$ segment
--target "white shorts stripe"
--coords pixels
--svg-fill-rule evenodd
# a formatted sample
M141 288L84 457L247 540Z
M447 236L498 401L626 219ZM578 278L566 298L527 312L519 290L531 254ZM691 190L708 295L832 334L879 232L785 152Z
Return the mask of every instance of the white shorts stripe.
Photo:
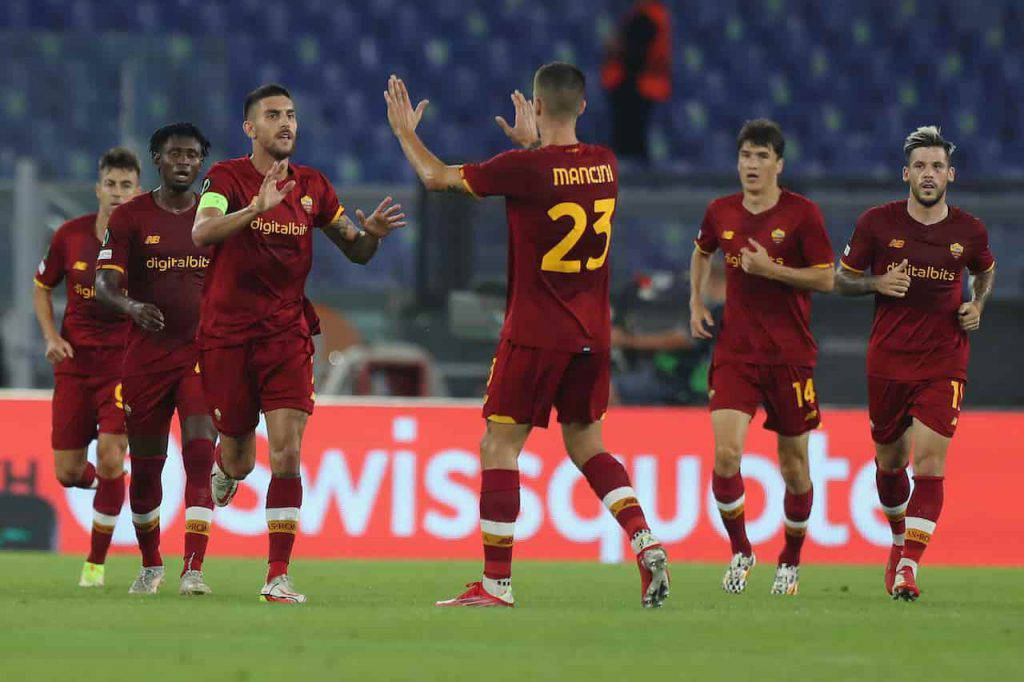
M803 529L808 528L809 520L799 521L790 520L788 517L783 520L786 527L797 529Z
M118 516L104 514L94 510L93 513L93 522L101 526L114 527L118 519Z
M212 523L213 514L213 510L203 507L187 507L185 513L185 520L197 520L209 523Z
M719 510L725 512L733 511L744 505L745 501L745 494L742 495L736 500L732 502L723 502L716 499L716 504Z
M921 531L930 535L934 534L936 523L926 519L918 517L906 517L906 531L914 530Z
M624 499L631 498L629 497L635 498L636 494L633 488L628 486L624 486L615 489L606 494L602 501L605 507L611 509L612 506Z
M499 522L481 519L480 524L482 532L492 535L502 537L512 537L514 534L515 522Z
M266 519L268 522L275 521L297 521L299 518L299 508L295 507L290 507L286 508L266 508Z
M909 498L907 501L900 505L893 507L887 507L883 505L880 505L883 511L887 516L891 516L905 513L906 510L909 503Z
M157 507L149 512L141 514L132 513L132 517L133 523L141 525L149 523L156 519L158 519L160 515L160 507Z

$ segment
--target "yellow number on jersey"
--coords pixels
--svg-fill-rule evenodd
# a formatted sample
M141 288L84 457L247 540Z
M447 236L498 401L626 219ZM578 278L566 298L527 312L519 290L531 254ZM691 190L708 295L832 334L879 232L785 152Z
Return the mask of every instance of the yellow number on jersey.
M587 228L587 215L585 209L577 203L563 202L552 207L547 213L554 222L566 217L572 218L573 226L569 233L542 257L541 270L552 272L571 273L581 273L582 265L580 260L565 260L564 258L580 240ZM615 208L616 198L595 200L594 211L601 215L593 226L596 233L606 235L605 246L600 258L588 258L586 264L587 270L597 270L605 264L610 246L612 215Z

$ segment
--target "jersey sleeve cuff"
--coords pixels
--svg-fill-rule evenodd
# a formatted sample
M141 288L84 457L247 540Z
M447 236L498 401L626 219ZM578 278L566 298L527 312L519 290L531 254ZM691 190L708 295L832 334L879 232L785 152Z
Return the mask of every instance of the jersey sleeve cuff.
M102 269L114 270L122 274L125 274L125 270L121 266L114 264L104 264L97 266L96 270L104 270Z
M843 268L856 273L861 274L865 272L865 270L855 268L849 265L844 261L840 259L840 264Z
M459 172L461 179L463 185L468 192L473 196L480 199L480 195L475 191L466 177L464 167L460 165L459 168Z
M810 267L818 269L831 268L835 265L834 261L829 261L829 262L817 264L810 266Z
M695 239L694 244L697 250L703 254L709 256L713 255L714 251L708 251L701 247L701 246Z
M988 267L982 270L971 270L971 274L975 275L990 272L995 268L996 263L994 260Z
M52 290L52 286L47 285L42 282L37 278L33 278L34 284L38 287L45 290Z

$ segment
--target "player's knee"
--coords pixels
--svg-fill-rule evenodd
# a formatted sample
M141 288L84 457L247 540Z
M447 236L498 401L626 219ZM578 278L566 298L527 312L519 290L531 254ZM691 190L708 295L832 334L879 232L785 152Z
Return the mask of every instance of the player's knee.
M486 469L498 468L503 469L512 469L516 468L518 452L511 446L488 430L480 440L480 453L482 466Z
M716 443L715 448L715 471L721 475L732 475L739 471L741 458L741 447L735 444L727 443Z
M945 453L933 452L926 450L922 450L915 453L914 462L914 472L915 476L944 476L945 462Z
M270 455L270 461L273 474L278 475L295 475L299 473L300 467L300 448L298 443L287 444L271 450Z
M68 488L74 487L82 477L85 467L85 461L80 463L76 462L72 463L56 464L55 469L56 477L61 486Z
M800 487L809 479L809 469L807 457L790 457L780 460L780 472L783 479L789 488Z

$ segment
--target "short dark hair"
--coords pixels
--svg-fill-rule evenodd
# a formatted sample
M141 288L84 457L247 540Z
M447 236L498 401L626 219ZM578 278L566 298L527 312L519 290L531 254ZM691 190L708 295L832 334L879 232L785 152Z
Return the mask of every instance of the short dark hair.
M247 120L252 107L260 101L269 97L278 96L284 96L291 99L292 97L289 91L282 85L273 83L260 86L248 94L245 99L243 110L243 115Z
M211 144L198 127L189 122L175 122L159 128L151 135L149 149L151 155L161 154L164 144L172 137L180 137L191 138L199 143L202 155L205 159L208 154Z
M741 129L737 137L737 152L741 149L744 143L748 142L754 146L769 147L776 153L779 158L783 158L785 149L785 138L778 123L767 118L761 118L747 121Z
M566 62L553 62L544 65L537 70L534 81L536 90L541 92L543 99L551 114L559 118L570 118L577 115L580 104L585 98L586 79L582 71L575 66Z
M942 147L946 152L948 161L956 149L956 145L944 138L939 127L934 125L919 127L908 135L905 139L903 150L908 161L914 149L930 147Z
M98 164L98 170L101 175L106 171L110 169L133 170L137 175L141 175L141 167L138 159L134 152L125 147L114 147L105 152L100 158Z

